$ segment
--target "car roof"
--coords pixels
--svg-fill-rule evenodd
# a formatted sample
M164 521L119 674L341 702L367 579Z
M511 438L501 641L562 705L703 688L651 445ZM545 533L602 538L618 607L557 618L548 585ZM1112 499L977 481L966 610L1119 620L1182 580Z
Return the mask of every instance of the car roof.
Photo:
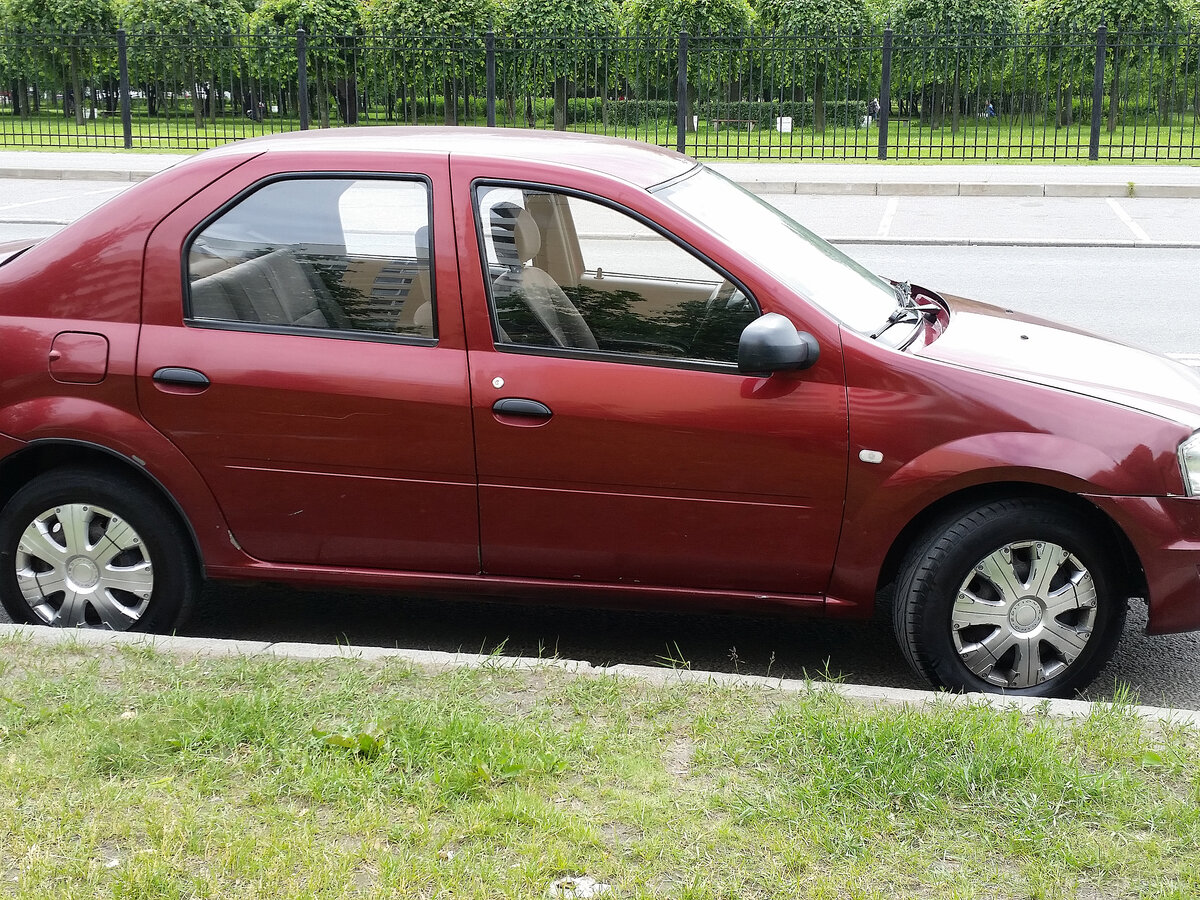
M695 161L677 152L639 142L593 135L523 129L470 127L371 126L367 127L310 130L246 139L208 151L203 156L235 155L283 152L333 152L341 154L418 153L436 152L542 162L592 170L647 188L678 177L696 167Z

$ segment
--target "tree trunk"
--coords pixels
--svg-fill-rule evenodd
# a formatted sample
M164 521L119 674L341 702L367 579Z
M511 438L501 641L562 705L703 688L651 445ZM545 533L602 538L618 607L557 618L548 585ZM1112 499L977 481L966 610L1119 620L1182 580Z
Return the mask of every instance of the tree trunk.
M84 125L85 121L84 115L83 94L80 54L77 47L72 47L70 53L70 72L73 94L75 117L75 121L78 126Z
M566 76L555 77L553 91L554 96L553 119L553 126L555 131L566 131L567 121L568 80Z
M319 108L320 127L327 130L330 126L329 105L329 88L327 83L322 79L319 83L317 94L317 104Z
M1172 98L1170 89L1164 76L1163 81L1160 85L1157 94L1159 119L1158 126L1171 126L1173 118Z
M191 86L192 93L193 115L194 124L197 131L202 131L205 127L205 112L203 103L201 99L201 88L198 82L195 68L191 64L187 68L187 74L188 82Z
M339 78L336 86L338 99L339 113L344 124L349 125L357 124L359 116L359 108L356 77L351 76L347 78Z
M456 80L448 76L444 78L443 94L444 110L443 120L445 125L450 126L457 125L457 85Z
M825 82L824 74L820 73L815 79L813 89L813 128L816 133L824 133L826 122L824 104Z
M694 133L697 129L697 115L696 111L698 98L698 89L689 81L686 89L687 105L688 113L686 117L685 128L686 133Z
M952 122L952 134L956 135L959 131L960 125L960 112L961 94L960 73L958 65L956 64L953 77L952 98L952 108L951 112Z
M1120 56L1114 56L1112 78L1109 93L1109 107L1107 129L1111 134L1116 130L1119 116L1120 98L1119 94L1120 78Z
M1059 127L1068 127L1072 124L1073 116L1073 85L1068 83L1065 88L1060 85L1057 94L1057 104L1056 125Z

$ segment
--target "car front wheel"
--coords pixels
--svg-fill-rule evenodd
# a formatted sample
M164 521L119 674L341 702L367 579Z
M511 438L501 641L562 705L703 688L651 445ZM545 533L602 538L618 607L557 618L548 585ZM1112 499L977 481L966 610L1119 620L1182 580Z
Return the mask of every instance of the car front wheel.
M54 470L38 476L16 493L0 513L0 601L14 622L127 631L167 631L182 623L198 590L198 578L189 543L175 516L159 497L139 483L103 471L81 470Z
M1124 625L1127 600L1119 591L1111 567L1116 554L1067 509L1041 501L1016 499L986 504L934 529L911 550L901 570L893 612L896 635L908 662L936 686L959 691L986 691L1038 697L1069 697L1087 685L1111 657Z

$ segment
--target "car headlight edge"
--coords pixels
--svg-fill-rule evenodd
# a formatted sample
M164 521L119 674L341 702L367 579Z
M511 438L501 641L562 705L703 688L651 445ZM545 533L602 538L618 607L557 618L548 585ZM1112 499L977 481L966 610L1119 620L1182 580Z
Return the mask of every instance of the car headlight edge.
M1178 454L1185 490L1188 496L1193 497L1200 496L1200 430L1180 444Z

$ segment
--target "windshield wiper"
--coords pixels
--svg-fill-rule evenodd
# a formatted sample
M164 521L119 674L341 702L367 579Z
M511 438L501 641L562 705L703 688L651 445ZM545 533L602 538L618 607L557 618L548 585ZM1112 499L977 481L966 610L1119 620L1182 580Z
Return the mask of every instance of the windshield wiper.
M942 308L935 304L917 304L912 296L910 283L903 282L892 285L897 295L898 306L881 326L870 334L870 339L876 339L894 325L904 321L916 322L924 320L927 313L937 314Z

